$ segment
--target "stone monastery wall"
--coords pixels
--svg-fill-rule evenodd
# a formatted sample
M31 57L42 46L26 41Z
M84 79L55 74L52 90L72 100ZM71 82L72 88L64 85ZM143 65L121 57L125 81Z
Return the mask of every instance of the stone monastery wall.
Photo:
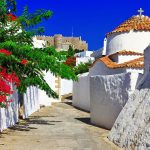
M67 45L69 47L70 44L74 49L85 50L85 51L88 50L88 43L87 45L86 41L82 41L80 37L64 37L60 34L57 35L51 36L36 36L37 38L37 40L42 40L47 41L47 44L51 46L54 46L58 49L63 49L64 46L62 45Z

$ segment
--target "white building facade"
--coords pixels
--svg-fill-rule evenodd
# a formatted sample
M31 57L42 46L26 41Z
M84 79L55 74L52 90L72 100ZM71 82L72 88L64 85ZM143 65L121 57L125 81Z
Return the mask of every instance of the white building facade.
M90 103L84 99L80 101L80 105L78 101L78 104L81 108L83 102L89 104L88 108L90 108L91 116L91 122L99 126L102 126L108 129L111 129L114 123L120 112L128 100L130 96L138 86L143 76L144 70L144 51L150 43L150 18L146 16L141 15L137 15L132 17L123 23L114 30L108 34L104 40L104 46L101 53L97 54L101 57L95 60L93 65L90 69L88 76L90 81L86 86L90 86L89 91L90 94L85 94L90 97Z

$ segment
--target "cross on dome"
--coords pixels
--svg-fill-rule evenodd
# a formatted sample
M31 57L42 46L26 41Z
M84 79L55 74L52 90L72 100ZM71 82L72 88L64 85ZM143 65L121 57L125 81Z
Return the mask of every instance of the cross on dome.
M142 13L145 11L141 8L138 10L140 18L142 17Z
M142 15L143 12L145 12L141 9L137 11L141 12L140 13L140 15L135 15L130 18L129 19L125 21L112 31L106 34L109 35L114 33L118 33L129 32L132 30L137 31L149 31L150 33L150 17Z

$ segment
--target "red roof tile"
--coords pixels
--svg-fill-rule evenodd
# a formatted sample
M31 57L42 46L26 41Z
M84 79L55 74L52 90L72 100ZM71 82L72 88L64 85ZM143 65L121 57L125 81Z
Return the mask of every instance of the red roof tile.
M107 67L112 69L121 68L143 68L144 66L144 57L141 57L130 61L118 64L119 63L114 62L107 56L100 58L100 62L101 60Z
M141 53L132 51L122 50L120 51L119 51L113 54L111 54L111 56L116 55L136 55L143 56L145 54Z
M132 60L122 63L119 64L111 60L109 56L106 56L102 57L96 60L93 64L94 67L94 64L97 64L95 63L100 61L104 63L107 67L111 69L124 68L134 68L132 69L137 68L141 69L144 68L144 57L140 57L136 59Z
M141 18L138 14L137 16L134 16L124 22L111 32L107 33L107 35L114 33L125 32L129 32L130 30L141 31L150 31L150 18L147 16L143 16L142 14Z

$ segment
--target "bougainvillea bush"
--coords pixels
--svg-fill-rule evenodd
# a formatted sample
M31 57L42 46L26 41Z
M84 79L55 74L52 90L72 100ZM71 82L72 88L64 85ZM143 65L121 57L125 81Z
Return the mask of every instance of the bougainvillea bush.
M14 93L12 92L14 92L12 88L12 84L17 85L15 86L20 86L20 82L19 78L14 74L16 73L7 73L5 68L1 68L0 71L0 107L4 107L8 106L9 103L14 101L12 99L8 99L9 95L12 94Z
M67 58L67 59L64 63L70 67L72 68L76 66L76 57L71 57Z
M12 94L13 94L12 84L16 85L17 87L20 86L20 81L18 77L19 76L16 76L15 72L7 73L6 68L4 68L0 66L0 107L4 107L8 106L9 103L13 101L12 99L8 99L9 95ZM0 49L0 55L5 55L3 56L9 57L11 54L12 53L5 49Z
M33 14L29 13L28 9L29 8L25 7L21 15L16 18L16 0L2 0L0 3L0 62L0 66L1 70L0 79L0 103L1 107L6 106L7 102L12 100L7 100L7 96L12 93L11 84L15 84L19 92L22 93L26 92L27 87L32 86L36 86L42 90L46 91L47 95L51 97L57 98L57 95L46 82L44 79L43 71L51 71L55 76L59 76L62 78L76 80L76 76L71 70L68 66L63 63L65 57L56 51L54 47L34 48L32 38L34 35L43 33L43 28L35 28L34 26L41 22L43 19L47 19L52 16L52 12L43 9L35 11Z

